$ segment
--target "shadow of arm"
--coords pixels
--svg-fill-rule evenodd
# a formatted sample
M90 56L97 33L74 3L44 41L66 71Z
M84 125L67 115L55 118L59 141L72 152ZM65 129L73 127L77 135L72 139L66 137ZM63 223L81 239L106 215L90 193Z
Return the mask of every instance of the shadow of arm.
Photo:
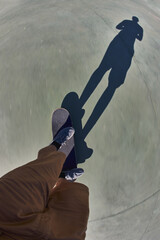
M140 41L143 39L143 28L140 28L140 30L137 34L136 38Z
M124 29L125 25L125 20L123 21L116 26L116 30L117 29L121 30Z

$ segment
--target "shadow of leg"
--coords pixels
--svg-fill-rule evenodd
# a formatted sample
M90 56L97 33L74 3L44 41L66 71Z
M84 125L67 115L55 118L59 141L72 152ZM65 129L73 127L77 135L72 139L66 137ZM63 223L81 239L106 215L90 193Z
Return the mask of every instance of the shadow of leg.
M100 82L104 75L108 69L108 67L106 70L106 67L101 65L95 70L95 71L92 75L89 81L83 91L81 95L80 100L81 107L85 106L84 105L87 101L96 88L97 86Z
M109 83L107 89L106 89L97 103L92 113L83 129L83 138L85 139L88 134L94 126L106 108L110 102L114 94L115 90L121 86L124 82L128 68L121 68L117 67L119 68L112 68L111 72L110 70L109 79L108 77Z
M114 94L115 90L115 88L109 87L104 91L104 92L99 100L96 105L92 113L83 129L83 138L85 139L88 134L94 126L106 108L111 100Z

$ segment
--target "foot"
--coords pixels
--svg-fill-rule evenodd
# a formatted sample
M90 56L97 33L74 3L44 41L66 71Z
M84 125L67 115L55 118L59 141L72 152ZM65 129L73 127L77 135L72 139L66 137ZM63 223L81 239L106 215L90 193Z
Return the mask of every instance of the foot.
M75 132L74 128L70 127L68 127L63 129L56 135L56 136L53 140L52 144L53 144L57 147L58 145L58 149L59 148L67 143L65 142L68 141L70 139L71 139Z
M70 181L74 181L78 178L83 175L84 171L82 168L76 168L72 169L68 171L64 171L65 177L66 180Z

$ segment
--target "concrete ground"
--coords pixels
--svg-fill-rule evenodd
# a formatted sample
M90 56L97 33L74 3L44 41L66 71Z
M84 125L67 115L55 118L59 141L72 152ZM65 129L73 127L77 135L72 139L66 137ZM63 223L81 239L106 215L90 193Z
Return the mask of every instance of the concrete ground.
M159 66L160 56L160 5L159 0L122 0L91 0L33 0L0 0L0 7L0 150L1 163L0 172L1 176L11 170L36 158L39 149L49 144L52 140L51 125L51 117L53 110L62 106L70 110L76 131L76 148L79 167L84 168L85 174L77 181L88 185L90 193L90 214L86 240L98 239L103 240L159 240L160 232L160 114L159 106L160 98L160 70Z

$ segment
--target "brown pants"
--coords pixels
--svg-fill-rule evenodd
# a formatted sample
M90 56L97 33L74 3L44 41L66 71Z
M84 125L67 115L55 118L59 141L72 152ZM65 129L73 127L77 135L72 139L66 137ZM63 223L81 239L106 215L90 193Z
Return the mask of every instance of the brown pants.
M0 178L0 233L1 231L0 240L10 239L22 240L26 239L51 240L55 240L59 239L64 240L84 240L86 235L87 226L89 214L89 188L83 184L74 182L70 182L62 178L58 178L66 158L65 154L56 150L55 146L51 145L40 150L37 159L13 170Z

